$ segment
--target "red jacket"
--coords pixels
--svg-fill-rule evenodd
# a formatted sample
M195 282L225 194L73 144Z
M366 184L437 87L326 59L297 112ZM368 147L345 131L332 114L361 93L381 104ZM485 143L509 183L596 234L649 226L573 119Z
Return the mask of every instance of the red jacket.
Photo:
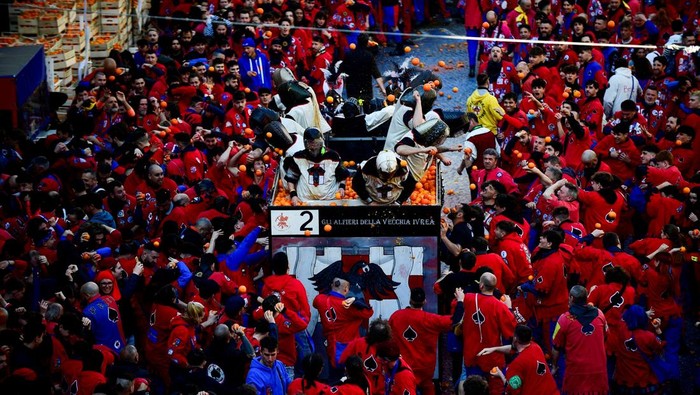
M328 341L328 345L327 350L333 366L336 366L343 349L354 339L359 336L359 328L362 323L373 315L373 309L361 309L351 305L347 310L342 304L345 299L344 295L334 292L327 294L320 294L315 297L313 301L313 305L319 312L324 335Z
M185 321L179 314L171 320L171 331L167 343L168 348L167 353L172 362L182 367L187 367L187 354L196 347L197 343L196 330L195 326Z
M600 223L602 231L609 232L615 232L619 224L622 211L626 204L622 195L618 192L616 192L617 197L615 203L609 204L598 192L590 191L580 191L578 198L584 209L583 223L587 231L591 232L596 228L595 225ZM614 212L614 216L610 214Z
M399 345L402 357L411 361L412 368L418 382L432 378L436 362L435 346L440 335L450 330L452 326L451 317L439 315L412 308L405 308L394 312L389 319L389 323L394 338Z
M628 139L620 144L615 143L614 136L608 135L601 140L596 146L594 150L600 160L610 166L611 172L622 180L623 182L633 177L636 166L640 164L641 160L639 151L632 140ZM630 159L629 163L623 161L618 158L612 158L611 155L612 150L615 150L619 153L625 153Z
M537 248L532 256L534 275L534 288L536 292L536 306L535 310L537 319L545 322L556 318L567 310L568 304L568 294L567 281L564 270L566 261L570 257L562 249L545 251Z
M292 276L287 274L281 275L275 275L273 274L263 279L262 297L264 298L274 293L278 293L282 303L284 303L288 311L297 313L304 321L309 322L311 315L306 290L301 282Z
M503 302L491 295L477 294L465 294L463 305L464 309L463 328L464 349L463 350L465 367L478 367L484 371L488 371L495 366L502 368L505 366L505 354L498 353L482 356L476 356L483 349L489 347L500 346L513 336L516 323L514 315Z
M549 368L547 360L540 346L536 343L533 340L528 347L518 354L508 367L505 373L506 379L506 394L533 395L545 394L558 395L559 391ZM510 384L513 377L519 377L522 384L519 388L512 388Z
M612 352L616 357L616 361L613 379L616 383L626 387L644 388L659 383L644 355L648 356L661 354L664 346L661 340L652 333L643 329L636 329L630 332L625 325L620 330L621 333L617 337L615 342L610 344Z
M476 255L476 263L474 269L475 271L482 267L489 267L493 272L497 279L497 283L496 288L503 294L508 293L507 290L516 285L514 273L505 262L503 258L498 253L484 253Z
M494 252L498 253L514 274L516 284L520 284L528 280L528 277L534 273L530 261L530 253L527 247L523 242L521 237L514 232L505 236L503 239L498 239L493 249Z
M339 362L344 365L347 359L352 356L358 356L362 361L364 373L370 385L371 394L384 394L385 385L382 375L382 370L381 361L376 354L376 345L368 345L365 337L360 337L350 342L342 353Z

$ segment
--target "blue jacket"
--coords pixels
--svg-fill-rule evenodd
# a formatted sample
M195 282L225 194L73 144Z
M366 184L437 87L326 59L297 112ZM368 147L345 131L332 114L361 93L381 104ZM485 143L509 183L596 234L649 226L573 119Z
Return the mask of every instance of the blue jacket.
M83 310L83 315L91 321L91 331L97 344L103 345L113 350L118 355L125 344L119 327L120 315L118 310L113 307L101 297L97 297L86 306Z
M256 93L260 88L265 87L269 89L272 89L270 66L268 59L260 50L256 49L256 58L252 59L245 53L238 61L240 68L240 72L243 84ZM247 72L252 71L257 72L257 76L249 76Z
M287 374L284 364L279 361L275 361L273 368L268 367L261 362L262 357L258 357L252 360L246 380L246 384L254 385L259 395L285 395L288 387L291 382Z

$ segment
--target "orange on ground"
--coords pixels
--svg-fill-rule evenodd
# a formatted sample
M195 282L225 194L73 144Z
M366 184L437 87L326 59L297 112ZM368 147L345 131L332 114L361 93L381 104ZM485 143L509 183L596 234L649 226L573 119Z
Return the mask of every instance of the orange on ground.
M452 90L455 94L456 93L459 91L458 87L453 87Z
M443 67L447 66L446 65L446 64L443 60L439 60L441 61L438 61L438 66Z

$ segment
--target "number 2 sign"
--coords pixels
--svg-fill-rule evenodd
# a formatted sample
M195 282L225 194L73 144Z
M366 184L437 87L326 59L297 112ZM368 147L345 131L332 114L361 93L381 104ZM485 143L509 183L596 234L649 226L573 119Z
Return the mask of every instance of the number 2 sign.
M271 210L271 236L311 235L319 235L319 215L318 210Z

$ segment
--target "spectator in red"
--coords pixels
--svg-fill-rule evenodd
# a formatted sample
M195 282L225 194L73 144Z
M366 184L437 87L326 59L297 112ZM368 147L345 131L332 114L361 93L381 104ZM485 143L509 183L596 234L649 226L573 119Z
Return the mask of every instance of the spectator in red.
M602 139L596 146L594 151L602 161L610 167L611 172L624 181L631 179L637 166L640 162L640 154L633 141L629 136L629 126L624 123L618 123L613 129L611 134Z
M594 393L603 394L608 393L609 389L607 373L607 362L604 342L608 329L607 323L603 314L598 308L587 304L587 290L583 287L578 285L572 288L568 296L569 310L559 317L552 340L554 345L552 352L552 371L556 376L559 366L559 356L563 353L566 361L565 370L563 374L564 380L562 392L568 394L579 394Z
M442 316L422 311L425 304L425 291L421 288L411 288L410 305L404 309L398 310L391 315L389 322L393 338L398 344L402 355L406 360L410 360L413 371L416 378L417 388L421 390L421 394L430 395L435 394L434 385L432 379L437 356L433 349L440 335L452 329L452 319L448 316Z

